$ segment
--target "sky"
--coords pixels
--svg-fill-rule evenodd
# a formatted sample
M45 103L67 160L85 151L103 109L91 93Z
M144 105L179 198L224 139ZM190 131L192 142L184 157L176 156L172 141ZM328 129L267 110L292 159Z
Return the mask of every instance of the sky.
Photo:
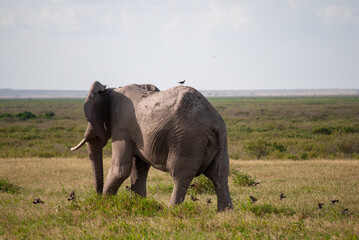
M178 85L177 81L186 80L185 84L201 90L291 89L359 88L359 0L222 0L218 1L198 0L43 0L0 0L0 88L24 89L79 90L88 90L92 82L97 80L109 87L116 87L136 83L152 83L162 90Z

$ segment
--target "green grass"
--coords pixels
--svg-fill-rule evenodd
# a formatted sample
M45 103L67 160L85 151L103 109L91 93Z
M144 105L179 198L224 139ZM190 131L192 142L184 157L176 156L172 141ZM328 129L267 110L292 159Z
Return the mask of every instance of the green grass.
M8 179L1 179L0 177L0 191L2 192L16 194L16 193L20 193L21 188L20 187L15 185L11 183L10 182Z
M359 126L357 113L359 112L359 100L355 97L306 97L294 98L220 98L208 99L221 114L227 124L229 154L232 159L289 159L296 160L319 159L359 159ZM29 112L38 117L24 120L15 117L11 118L3 117L0 121L0 158L23 157L86 157L87 153L85 147L73 153L69 149L77 144L82 138L87 125L83 112L83 99L31 99L29 100L0 100L0 116L15 116L20 113ZM109 143L104 150L105 156L111 156L111 144Z
M148 191L148 198L142 198L126 190L125 185L130 184L127 179L116 196L102 196L95 193L88 159L75 158L71 159L52 158L54 159L38 158L24 159L0 159L0 175L5 179L0 186L14 185L22 189L18 192L0 191L0 239L159 239L311 239L358 239L359 218L358 193L358 182L359 162L351 160L265 161L231 161L231 169L248 175L262 183L254 187L235 184L235 174L231 174L229 181L234 210L223 213L216 213L216 196L211 192L197 193L198 202L191 201L188 194L184 203L175 207L168 207L170 196L167 188L158 188ZM167 174L151 168L148 181L148 189L161 183L165 186L173 185L171 177ZM73 202L66 200L72 190L76 190L76 198ZM32 204L33 198L41 198L45 204ZM106 158L104 166L106 174L110 165L110 159ZM259 201L250 203L249 196L255 196ZM318 201L325 203L322 210L317 208ZM282 191L287 198L279 201L279 196ZM332 199L339 199L339 203L329 205ZM341 214L344 208L349 208L348 214ZM211 198L213 203L207 205L206 198Z
M230 175L232 176L233 182L235 186L253 186L254 183L255 185L255 180L250 176L244 173L242 173L236 169L232 169Z
M290 98L242 98L220 99L209 99L215 108L219 111L226 122L229 140L229 153L231 158L236 159L291 159L295 160L318 159L328 158L329 159L359 159L359 126L357 113L359 112L359 99L356 97L294 97Z
M235 98L209 99L223 117L227 125L229 154L232 159L229 181L234 210L224 213L216 213L216 198L212 183L202 175L194 179L184 204L174 207L167 206L174 186L170 175L151 168L148 180L148 198L144 199L127 191L125 186L130 184L127 179L116 196L99 196L94 192L93 179L85 147L74 153L68 150L81 140L87 125L83 112L83 100L61 99L0 100L0 239L334 239L359 239L358 175L359 169L359 127L358 119L359 101L354 97L304 97L300 98ZM106 175L110 165L111 143L104 148L104 166ZM76 201L67 201L69 193L76 190ZM41 198L45 204L33 204L34 198ZM329 205L332 199L340 199L339 204ZM190 195L196 196L200 201L191 202ZM252 204L249 196L254 196L259 200ZM319 202L324 203L323 209L316 208ZM285 193L286 198L279 200L280 193ZM207 205L206 199L211 199L212 203ZM345 208L349 209L348 213L341 213ZM261 183L252 187L254 182Z

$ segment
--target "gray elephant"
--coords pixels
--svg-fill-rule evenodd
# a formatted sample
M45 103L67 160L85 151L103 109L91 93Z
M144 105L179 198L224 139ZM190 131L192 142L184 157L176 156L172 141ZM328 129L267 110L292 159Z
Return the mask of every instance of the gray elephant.
M109 88L96 81L92 85L84 105L84 110L88 125L84 138L78 145L70 150L76 150L86 143L93 170L96 190L98 194L116 194L122 183L130 176L131 190L142 196L146 197L146 185L147 177L150 166L170 173L174 182L174 187L171 197L170 204L175 205L183 202L190 183L194 177L204 174L213 182L216 191L218 203L217 210L222 211L232 209L232 205L228 185L229 165L226 126L222 118L206 98L193 88L184 86L178 86L165 91L159 91L153 84L139 85L134 84L119 88ZM103 169L102 150L111 136L112 140L112 162L104 187L103 184Z

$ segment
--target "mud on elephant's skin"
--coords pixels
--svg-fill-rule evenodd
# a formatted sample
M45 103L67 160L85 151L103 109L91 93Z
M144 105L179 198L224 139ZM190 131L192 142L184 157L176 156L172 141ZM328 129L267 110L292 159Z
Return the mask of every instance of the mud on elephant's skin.
M160 91L153 84L139 85L134 84L118 88L109 88L96 81L92 85L84 105L84 110L88 125L84 138L73 150L77 149L86 143L92 166L96 190L100 194L116 194L122 183L130 176L131 190L142 196L146 197L146 185L147 177L150 166L170 173L174 182L174 187L169 204L173 205L181 203L184 199L189 185L193 178L203 173L213 182L216 191L218 203L218 211L233 209L228 186L229 164L226 127L222 118L206 98L193 88L185 86L178 86L165 91ZM102 150L109 138L112 138L112 163L104 185L103 183L103 169Z

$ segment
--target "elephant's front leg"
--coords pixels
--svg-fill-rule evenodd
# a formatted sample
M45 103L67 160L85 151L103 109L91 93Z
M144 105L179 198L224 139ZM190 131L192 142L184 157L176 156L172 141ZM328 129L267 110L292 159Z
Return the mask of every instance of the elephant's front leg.
M133 145L123 140L119 140L112 143L112 162L109 171L108 175L105 182L104 191L105 194L116 194L119 188L124 181L130 176L132 167L133 149Z

